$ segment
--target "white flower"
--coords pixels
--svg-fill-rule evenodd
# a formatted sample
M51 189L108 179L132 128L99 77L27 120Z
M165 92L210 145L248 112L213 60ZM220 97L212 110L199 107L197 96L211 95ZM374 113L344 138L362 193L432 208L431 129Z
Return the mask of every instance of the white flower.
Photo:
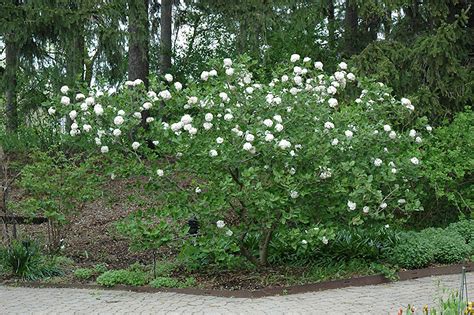
M114 129L113 131L113 135L117 137L121 135L122 133L120 129Z
M399 199L398 202L400 204L405 204L406 202L406 200L404 199Z
M243 149L243 150L248 151L252 150L253 147L251 143L250 142L246 142L245 144L244 142Z
M380 208L383 209L385 209L387 207L387 203L383 202L385 203L380 204Z
M137 79L133 81L133 86L137 86L144 83L143 80L139 79Z
M347 205L350 211L351 209L352 211L356 209L357 204L356 203L349 200L347 203Z
M299 194L297 191L292 190L290 193L290 197L293 199L294 199L298 198Z
M133 116L138 119L141 119L142 117L141 113L139 112L134 112Z
M212 157L216 157L218 154L219 153L215 150L213 149L209 151L209 156Z
M223 62L225 67L231 67L233 63L231 59L229 58L224 58Z
M118 125L122 125L124 122L124 118L121 116L116 116L114 119L114 124L118 126Z
M350 139L353 137L353 132L349 130L347 130L344 132L346 137Z
M374 163L374 165L378 167L382 165L382 160L378 158L376 158L373 163Z
M147 117L146 119L146 123L152 123L155 119L152 117Z
M319 61L316 61L314 64L315 69L319 70L323 70L323 63Z
M341 70L347 70L347 64L344 62L340 62L342 63L338 63L340 64L338 65Z
M414 111L414 109L415 109L413 105L409 104L411 105L407 105L406 108L412 111Z
M402 105L407 106L411 105L411 101L409 99L405 98L401 98L401 101Z
M290 58L290 61L294 63L298 61L299 59L300 61L300 55L296 54L292 54Z
M332 176L331 169L327 168L325 168L321 173L319 177L322 179L327 179L331 177Z
M411 163L415 165L418 165L419 163L419 159L415 157L414 157L410 159Z
M291 143L287 140L283 139L279 141L278 146L282 149L286 149L291 147Z
M98 137L96 137L95 140L96 145L101 145L101 139Z
M158 169L156 172L159 177L165 176L164 175L164 171L162 169Z
M427 125L426 128L427 131L430 132L432 131L432 127L429 125Z
M356 78L354 74L352 73L348 73L347 75L347 79L351 81L354 81Z
M85 99L85 95L81 93L77 93L75 97L76 101L80 101L84 99Z
M298 76L295 76L293 80L294 80L295 84L300 85L302 84L302 77Z
M80 107L82 111L87 111L88 109L88 105L84 102L85 103L81 103Z
M282 123L282 117L279 115L275 115L274 114L273 119L279 123Z
M386 224L384 227L388 229L390 227L389 224Z
M388 132L392 130L391 129L390 125L384 125L383 127L384 131Z
M337 70L334 74L334 76L337 81L341 81L343 80L345 75L344 72L338 71Z
M328 101L330 107L335 108L333 107L337 107L338 103L337 99L333 98L330 98Z
M170 74L165 74L164 77L167 82L172 82L173 80L173 76Z
M219 97L223 100L221 101L227 102L229 99L228 95L226 94L228 93L222 92L220 94L219 92Z
M103 107L99 104L96 104L94 107L94 111L97 116L101 116L104 112L104 111Z
M251 134L247 134L245 137L246 141L250 142L254 141L255 138L254 135Z
M222 220L218 220L216 223L217 228L221 229L225 227L225 222Z
M105 94L101 91L97 91L96 93L96 97L100 97L104 95Z
M395 139L397 135L395 131L391 131L389 134L389 138L391 139Z
M269 133L265 135L265 141L269 142L274 140L274 135L270 133Z
M50 107L48 110L49 115L54 115L56 111L53 107Z
M199 194L199 193L203 192L202 191L200 187L196 187L195 189L195 193Z
M175 82L174 85L175 89L178 91L182 90L183 87L181 83L179 82Z
M155 100L157 97L156 93L153 91L149 91L148 90L147 95L150 99Z
M415 130L413 129L411 129L409 133L409 136L413 138L416 137L416 133L417 134Z
M208 113L206 114L205 115L205 121L210 122L213 120L213 115L212 113Z
M229 113L228 113L224 115L224 120L229 121L231 121L233 119L233 115Z
M420 137L416 137L415 140L415 142L420 143L422 142L422 138Z
M83 130L86 132L87 132L91 131L92 127L92 126L88 124L84 124L83 126Z
M171 94L168 90L164 90L159 92L159 96L165 100L167 100L171 99L172 95Z
M217 139L216 137L216 141L218 144L222 144L224 141L224 139L222 137L218 137Z
M192 97L189 97L187 102L190 106L191 105L198 103L198 98L195 96L190 96Z
M209 76L217 76L217 71L214 69L213 69L209 71Z
M325 122L324 127L327 129L331 129L335 128L335 125L331 122Z
M127 80L125 83L126 86L130 86L129 87L134 85L133 81L131 81Z
M322 238L322 243L326 245L328 244L328 240L324 235Z
M275 97L273 100L274 103L279 105L279 103L280 105L282 101L280 97Z
M336 146L339 142L340 141L336 138L331 141L331 145Z
M309 62L311 61L311 58L309 57L304 57L303 62L306 62L304 63Z
M152 140L153 145L158 146L159 145L159 141L158 140L154 140L153 142Z
M95 99L92 97L88 97L85 99L85 103L90 106L94 104L95 104Z
M247 87L245 90L246 93L248 94L252 94L254 92L254 88L252 87Z
M367 214L369 211L370 210L368 206L364 206L363 209L363 213Z
M226 232L226 235L230 237L234 234L233 233L232 230L228 229Z
M201 80L206 81L208 80L209 76L209 72L207 71L203 71L200 76Z
M268 127L272 127L273 125L273 121L270 119L265 119L263 122L264 125Z
M227 68L225 71L226 75L231 76L234 74L234 69L232 68Z
M290 78L286 75L284 75L281 77L281 81L283 82L287 82L289 79Z
M66 85L65 85L61 87L60 90L62 94L67 94L69 91L69 87Z
M282 124L279 123L275 125L275 129L277 132L281 132L284 128Z
M139 148L141 144L138 142L133 142L132 144L132 148L135 150L137 150Z
M182 116L181 120L180 120L183 125L185 125L190 124L193 120L193 118L188 114L186 114Z
M301 242L304 246L305 245L308 243L306 240L302 240Z
M70 98L66 96L62 96L61 99L61 104L65 105L69 105L70 103Z
M301 74L302 72L302 68L298 66L295 66L293 70L294 73L297 74Z
M209 122L205 122L204 124L203 122L203 126L205 130L210 130L212 128L213 124Z
M294 87L293 86L290 90L290 94L295 95L299 92L298 88Z
M108 95L110 96L116 93L116 88L112 87L108 89Z
M125 115L125 111L124 110L120 110L117 112L118 116L124 116Z
M104 154L109 152L109 150L108 146L101 146L101 153L103 153Z
M391 171L394 175L395 174L397 173L397 169L396 168L392 168Z
M337 93L337 91L336 87L335 87L331 85L331 86L328 87L326 91L327 91L328 94L333 95Z

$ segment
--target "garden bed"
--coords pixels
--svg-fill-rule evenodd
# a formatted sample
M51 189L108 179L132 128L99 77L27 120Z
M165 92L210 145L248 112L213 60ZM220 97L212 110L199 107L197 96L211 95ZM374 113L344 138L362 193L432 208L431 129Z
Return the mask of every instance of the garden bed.
M4 285L17 286L22 286L36 288L63 288L86 289L96 289L119 290L148 293L163 292L171 292L185 294L201 295L221 297L248 298L257 298L269 296L295 294L319 291L349 287L356 287L370 285L375 285L392 282L381 274L374 275L363 276L344 279L288 286L271 286L264 288L252 290L247 289L233 290L224 290L193 288L155 288L148 286L133 286L119 285L108 288L95 284L81 283L49 283L32 281L28 282L8 280L3 282ZM463 265L466 269L466 272L474 272L474 261L469 263L430 267L430 268L400 271L397 275L400 281L403 281L433 276L457 274L461 272Z

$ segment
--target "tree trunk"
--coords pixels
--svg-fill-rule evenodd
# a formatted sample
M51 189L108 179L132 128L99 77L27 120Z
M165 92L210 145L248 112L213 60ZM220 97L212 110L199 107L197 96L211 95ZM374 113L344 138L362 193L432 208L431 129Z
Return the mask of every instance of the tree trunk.
M355 44L359 41L358 34L358 23L357 0L346 0L345 24L344 41L344 50L347 58L351 56L357 52L357 44Z
M143 80L145 87L148 87L149 65L148 51L149 49L149 32L148 9L148 0L128 0L129 18L129 24L128 28L129 36L128 67L128 79L131 80L139 79Z
M331 50L335 49L336 38L335 37L335 26L336 28L335 21L335 15L334 0L328 0L327 12L328 20L328 43L329 47Z
M160 24L161 28L160 37L161 55L160 58L160 74L166 74L170 70L171 66L172 44L172 0L162 0L161 5L161 17Z
M4 77L4 81L6 84L6 89L5 93L6 103L5 107L6 115L6 127L7 131L12 133L16 132L19 124L18 119L17 96L16 92L17 84L17 74L19 54L18 44L13 41L6 39L5 42L5 49L6 59Z

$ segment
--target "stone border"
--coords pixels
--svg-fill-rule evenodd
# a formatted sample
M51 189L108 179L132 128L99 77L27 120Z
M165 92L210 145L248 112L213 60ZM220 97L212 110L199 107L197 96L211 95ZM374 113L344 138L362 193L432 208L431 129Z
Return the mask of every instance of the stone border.
M11 286L15 286L37 288L62 288L81 289L110 290L129 291L146 293L167 292L185 294L222 297L245 298L258 298L271 296L295 294L312 292L349 287L356 287L370 285L376 285L391 282L382 275L372 275L339 280L327 281L317 283L280 287L270 287L253 291L249 290L221 290L190 288L165 288L139 287L120 285L109 288L97 285L89 284L54 284L35 282L25 282L5 281L3 284ZM430 267L430 268L401 271L397 273L400 281L410 280L420 278L433 276L457 274L460 273L463 266L466 268L466 272L470 272L474 271L474 261L469 263L444 266Z

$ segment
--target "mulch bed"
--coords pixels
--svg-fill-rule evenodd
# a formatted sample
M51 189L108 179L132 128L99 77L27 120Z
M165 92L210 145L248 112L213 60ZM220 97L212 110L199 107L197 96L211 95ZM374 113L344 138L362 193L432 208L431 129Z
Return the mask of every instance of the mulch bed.
M168 292L197 295L223 297L246 298L258 298L270 296L294 294L313 292L349 287L356 287L370 285L376 285L391 282L382 275L372 275L370 276L356 277L348 279L328 281L317 283L300 285L277 287L271 287L255 290L219 290L192 288L176 289L168 289L164 288L158 289L146 286L142 287L125 286L121 285L110 288L106 288L98 285L86 284L50 284L38 282L25 282L5 281L3 284L14 286L19 286L37 288L63 288L86 289L117 290L149 293L162 292ZM443 275L460 274L464 265L466 272L474 272L474 263L471 263L434 267L422 269L402 271L398 273L400 281L408 280L426 277Z

